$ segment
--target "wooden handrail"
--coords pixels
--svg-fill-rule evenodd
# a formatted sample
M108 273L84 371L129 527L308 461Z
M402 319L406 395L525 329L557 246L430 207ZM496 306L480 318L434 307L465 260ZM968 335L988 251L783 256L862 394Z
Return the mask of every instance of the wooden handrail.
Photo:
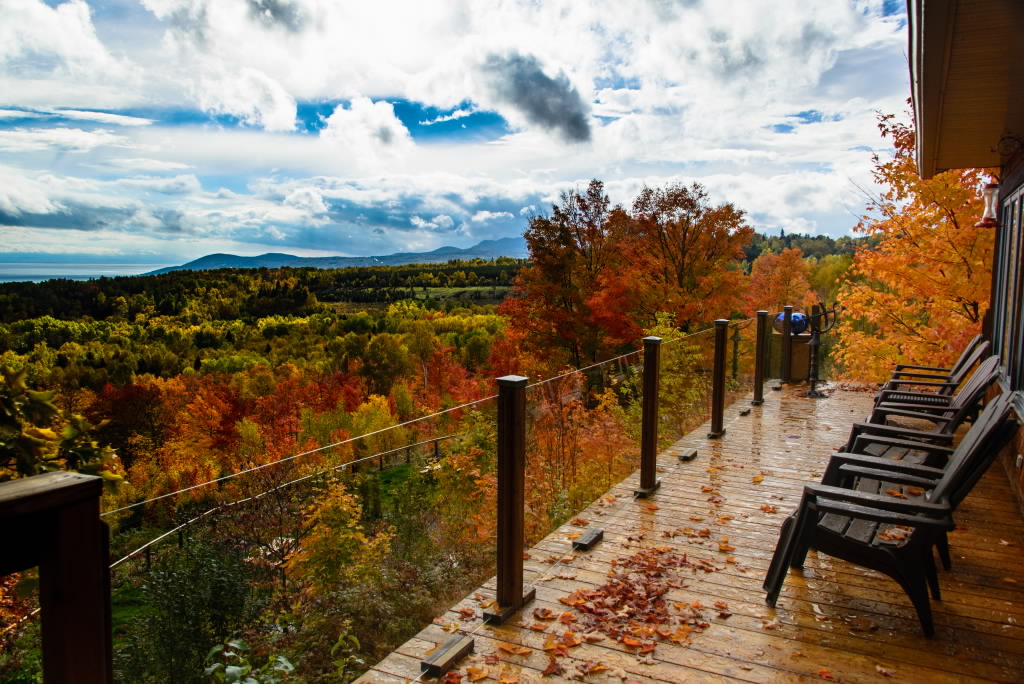
M109 530L99 516L102 478L67 472L53 472L0 484L0 524L8 533L0 563L0 575L39 566L44 681L48 684L109 684L112 680L112 639L109 562Z

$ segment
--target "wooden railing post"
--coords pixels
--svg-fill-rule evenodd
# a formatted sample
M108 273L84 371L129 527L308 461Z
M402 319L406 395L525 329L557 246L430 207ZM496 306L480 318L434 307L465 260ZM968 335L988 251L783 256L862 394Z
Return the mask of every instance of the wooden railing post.
M101 478L66 472L54 472L4 483L0 487L0 523L8 536L0 562L0 575L39 566L43 673L46 684L60 683L109 684L112 680L112 628L110 607L109 530L100 518L99 498L102 492Z
M496 379L499 387L497 414L497 595L493 612L484 612L485 621L492 624L501 624L517 612L520 607L534 598L535 589L523 595L524 512L526 387L528 378L512 375Z
M644 356L641 434L640 475L640 487L634 492L638 497L647 498L661 486L656 476L656 463L658 434L660 367L660 346L663 339L653 336L643 337L644 349Z
M780 370L781 382L787 384L791 382L792 328L792 318L793 306L787 305L782 308L784 314L781 345L781 352L782 356Z
M729 323L728 319L717 319L715 323L715 345L712 382L711 430L708 434L708 439L716 439L721 437L725 434L724 423L725 381L726 373L727 333Z
M765 375L766 353L768 330L768 311L759 309L756 313L757 318L754 381L752 406L762 405L764 400L763 395L763 388Z

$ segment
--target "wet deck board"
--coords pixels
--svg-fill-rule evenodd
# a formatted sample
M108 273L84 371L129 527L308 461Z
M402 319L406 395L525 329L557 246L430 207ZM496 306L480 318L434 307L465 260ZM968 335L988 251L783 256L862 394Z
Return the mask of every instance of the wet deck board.
M480 681L570 681L575 668L584 671L598 664L609 669L583 676L583 681L602 682L926 681L931 682L1024 681L1024 528L1004 473L995 465L955 515L959 529L950 535L954 569L940 572L943 601L934 603L936 637L924 638L909 600L894 582L878 573L812 552L803 571L790 571L776 608L766 606L761 586L783 519L798 503L804 482L817 481L830 453L844 441L850 424L868 414L871 394L837 390L830 399L812 401L788 390L770 395L746 417L737 415L744 402L727 412L726 434L722 440L706 440L707 426L699 428L658 457L662 488L649 500L632 499L639 475L628 478L578 516L604 529L604 539L592 551L571 553L570 536L581 529L566 524L533 547L525 564L525 583L537 587L537 597L506 625L494 627L481 624L481 605L495 595L492 579L364 674L359 682L437 681L420 675L420 661L454 633L473 634L476 652L460 661L457 672L490 677ZM573 612L558 600L579 589L594 589L605 583L614 560L657 546L713 570L683 572L664 598L671 603L699 604L709 627L681 644L659 641L654 651L644 654L610 638L573 647L558 661L565 673L543 676L550 662L550 638L573 628L555 621L539 622L532 611ZM674 455L687 446L698 449L698 459L683 464ZM723 602L729 615L720 617L714 603ZM467 619L458 609L472 609L475 616ZM528 627L544 623L545 633Z

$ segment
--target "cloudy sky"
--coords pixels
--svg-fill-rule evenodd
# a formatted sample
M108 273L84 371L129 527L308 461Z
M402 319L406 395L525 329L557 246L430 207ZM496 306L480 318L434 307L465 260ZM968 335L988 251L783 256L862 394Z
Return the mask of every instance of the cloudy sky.
M614 201L628 203L641 186L698 180L716 200L736 203L759 231L848 234L870 188L871 153L886 151L875 126L876 111L902 113L908 93L904 2L894 0L359 0L0 0L0 262L180 263L215 251L251 255L272 251L304 255L371 255L459 246L523 233L528 215L548 210L560 191L601 178Z

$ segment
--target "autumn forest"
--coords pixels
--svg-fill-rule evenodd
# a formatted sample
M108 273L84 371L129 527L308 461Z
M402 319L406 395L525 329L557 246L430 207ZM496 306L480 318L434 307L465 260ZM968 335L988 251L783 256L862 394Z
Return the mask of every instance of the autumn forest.
M880 131L896 154L874 160L880 194L868 197L853 238L757 233L740 206L696 183L643 188L629 205L613 205L599 180L571 191L524 226L531 259L325 270L309 269L178 271L155 276L0 284L0 481L63 467L104 476L108 484L103 504L112 537L115 668L121 681L220 681L226 640L245 641L245 666L262 681L349 681L493 571L495 473L494 378L512 373L545 382L531 390L527 536L538 540L635 469L639 425L637 369L639 338L653 333L667 340L665 392L677 432L703 420L707 330L715 319L747 320L758 310L838 302L843 307L830 361L833 379L876 381L898 358L944 365L979 328L988 300L991 234L975 228L981 171L948 172L922 182L913 169L913 131L891 117L880 117ZM36 682L40 671L37 627L32 572L0 582L2 624L0 680ZM744 391L742 361L732 389Z

